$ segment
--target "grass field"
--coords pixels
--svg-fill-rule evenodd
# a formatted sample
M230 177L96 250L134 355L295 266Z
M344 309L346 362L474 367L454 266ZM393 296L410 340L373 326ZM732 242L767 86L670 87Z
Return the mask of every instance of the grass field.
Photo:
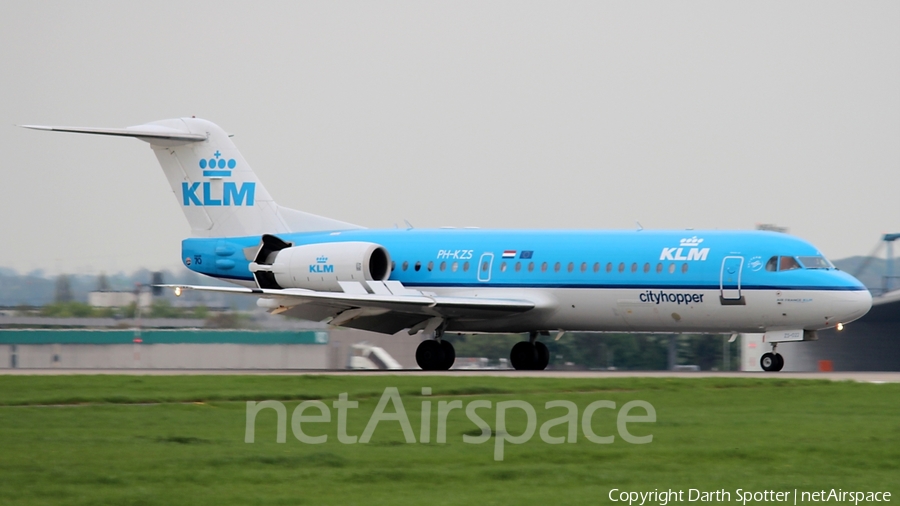
M334 376L0 376L0 504L189 504L196 505L317 504L610 504L609 489L644 491L659 489L830 490L891 491L895 503L900 495L900 385L775 379L566 379L474 377ZM479 414L494 428L497 401L524 400L535 407L538 426L565 413L565 409L544 410L546 401L570 400L582 410L593 401L648 401L656 410L657 422L629 425L635 435L653 435L651 444L631 445L618 436L612 444L595 444L584 437L579 419L576 442L553 445L543 442L537 431L525 445L505 445L503 461L494 461L495 438L483 444L464 444L463 436L481 433L461 408L451 412L447 420L447 443L435 443L437 402L454 400L493 402ZM290 416L299 401L321 399L330 407L344 391L360 405L348 413L347 434L360 436L386 387L397 387L418 442L422 401L431 401L430 443L406 443L398 422L381 422L368 444L342 444L337 441L336 409L330 423L303 425L310 435L329 435L326 444L303 444L292 434ZM266 408L256 418L255 443L245 443L247 401L270 400L281 400L287 408L287 442L276 443L276 411ZM616 411L602 408L594 414L591 428L597 435L617 435ZM522 410L508 410L507 432L515 436L525 431L526 417ZM550 430L552 436L566 435L565 424ZM422 396L421 387L431 387L431 397Z

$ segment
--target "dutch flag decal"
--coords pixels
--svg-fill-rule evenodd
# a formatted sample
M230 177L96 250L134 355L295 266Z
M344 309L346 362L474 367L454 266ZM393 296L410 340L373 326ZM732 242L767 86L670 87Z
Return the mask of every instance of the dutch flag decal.
M505 250L502 255L502 258L515 258L516 254L516 250Z

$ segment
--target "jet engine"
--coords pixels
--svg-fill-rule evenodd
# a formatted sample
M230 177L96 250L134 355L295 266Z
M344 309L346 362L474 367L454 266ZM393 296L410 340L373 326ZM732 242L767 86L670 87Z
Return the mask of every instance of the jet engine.
M338 292L342 291L338 281L388 280L391 270L391 262L389 254L385 248L377 244L365 242L345 242L321 243L298 246L292 246L276 237L268 235L264 237L255 261L249 264L260 288L300 288L312 290Z

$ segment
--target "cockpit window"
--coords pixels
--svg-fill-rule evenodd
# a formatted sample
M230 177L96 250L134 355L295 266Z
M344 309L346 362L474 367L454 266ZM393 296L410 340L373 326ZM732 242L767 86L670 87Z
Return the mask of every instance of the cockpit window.
M785 271L799 269L833 269L834 267L828 260L821 256L805 256L801 257L781 256L772 256L767 262L765 267L766 271L774 272L779 271Z
M800 262L806 269L828 269L833 268L833 265L825 258L821 256L803 256L798 258Z
M794 257L784 256L779 257L779 271L784 271L796 269L800 269L801 266Z

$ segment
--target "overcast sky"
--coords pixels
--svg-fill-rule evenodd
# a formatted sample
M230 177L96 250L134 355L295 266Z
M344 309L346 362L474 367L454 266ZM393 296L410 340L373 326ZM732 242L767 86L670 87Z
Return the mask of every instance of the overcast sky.
M26 272L40 267L50 272L96 272L179 266L180 242L190 231L149 146L137 140L30 131L13 125L34 124L121 127L192 114L221 124L280 204L374 228L409 221L418 228L447 226L634 229L636 219L646 228L752 229L759 223L776 223L817 245L831 259L869 253L884 232L900 232L900 2L803 2L521 2L63 2L5 1L0 4L0 151L4 160L0 197L0 265Z

